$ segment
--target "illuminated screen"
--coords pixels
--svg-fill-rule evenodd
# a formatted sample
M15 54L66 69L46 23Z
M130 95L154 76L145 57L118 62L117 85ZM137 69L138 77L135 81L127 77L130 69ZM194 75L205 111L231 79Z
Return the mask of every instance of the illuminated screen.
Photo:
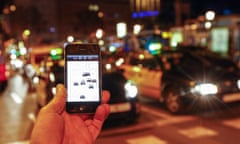
M98 101L100 100L99 91L99 66L98 55L68 55L67 58L67 86L68 96L67 101L70 102L93 102Z

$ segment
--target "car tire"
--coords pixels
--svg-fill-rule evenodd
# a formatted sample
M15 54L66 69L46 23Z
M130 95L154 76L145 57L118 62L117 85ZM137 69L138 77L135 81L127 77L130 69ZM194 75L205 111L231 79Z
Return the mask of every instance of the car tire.
M179 91L177 88L168 88L170 89L166 90L165 95L165 102L166 108L172 113L176 113L174 114L182 112L183 108L183 106L182 102L180 98Z

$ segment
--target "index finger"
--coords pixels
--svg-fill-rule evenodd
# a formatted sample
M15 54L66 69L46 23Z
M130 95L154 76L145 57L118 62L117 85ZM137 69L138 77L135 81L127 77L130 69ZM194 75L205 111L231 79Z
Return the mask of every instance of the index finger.
M50 112L54 112L60 114L65 110L66 93L66 90L63 84L58 84L57 87L57 92L53 99L44 107L43 108L44 111Z

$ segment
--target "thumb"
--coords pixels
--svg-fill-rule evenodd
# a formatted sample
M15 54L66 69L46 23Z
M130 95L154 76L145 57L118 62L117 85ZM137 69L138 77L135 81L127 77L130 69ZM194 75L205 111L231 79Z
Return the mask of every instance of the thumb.
M66 90L63 84L58 84L57 87L57 92L53 99L50 102L50 103L43 108L45 112L52 112L60 114L65 110L66 93Z

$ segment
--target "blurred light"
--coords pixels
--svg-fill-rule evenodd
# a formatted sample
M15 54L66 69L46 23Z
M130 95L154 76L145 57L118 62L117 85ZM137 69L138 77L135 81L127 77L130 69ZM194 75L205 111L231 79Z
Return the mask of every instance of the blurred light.
M99 10L99 6L96 4L91 4L88 6L88 10L91 11L98 11Z
M101 29L97 29L96 34L96 38L101 39L103 36L103 30Z
M26 55L27 54L27 50L25 46L24 47L24 42L23 41L19 41L18 44L18 45L20 52L19 50L21 56L22 55Z
M56 28L55 27L51 27L50 26L49 31L52 33L56 32Z
M105 42L103 41L105 40L99 40L98 43L99 46L103 46Z
M150 43L150 45L148 47L149 52L154 55L157 54L159 54L162 48L162 44L160 43Z
M166 39L170 37L168 32L162 32L162 36L165 40Z
M178 45L178 43L176 42L171 42L171 46L173 47L177 47Z
M52 87L52 90L51 88L53 96L55 96L57 91L56 87Z
M115 63L116 66L121 66L122 64L123 62L124 64L124 60L125 59L122 58L118 59Z
M177 47L178 44L182 42L183 42L183 35L181 31L175 31L173 32L172 32L170 40L170 46L173 47Z
M154 34L159 35L161 34L161 30L157 28L154 29Z
M208 21L209 22L205 22L204 26L206 29L210 29L212 27L212 23Z
M139 54L138 58L141 60L143 60L145 58L144 54Z
M198 26L197 24L193 24L190 26L191 30L195 30L199 27Z
M139 12L133 12L132 14L132 18L141 18L146 17L157 16L159 13L159 11L141 11Z
M134 66L133 69L134 72L140 72L141 70L141 68L137 66Z
M104 13L102 12L98 12L98 16L99 18L103 18L104 17Z
M23 98L22 100L21 95L20 97L17 93L13 92L11 93L10 94L11 98L13 99L16 104L22 104L23 102Z
M135 98L137 95L138 91L137 86L132 83L131 81L127 81L127 82L124 87L125 89L125 93L127 98Z
M127 24L123 22L119 22L121 23L117 23L116 29L117 31L117 36L118 38L122 38L126 36L127 34Z
M40 67L39 70L41 72L45 72L45 68L44 67Z
M29 36L31 33L32 32L28 29L25 29L23 33L25 36Z
M63 51L62 48L53 48L52 50L51 48L50 54L52 59L54 60L58 60L62 58Z
M16 5L12 4L13 5L10 5L9 9L11 9L9 10L13 12L16 11Z
M227 9L226 9L223 11L224 15L228 15L232 13L231 10Z
M6 6L3 10L4 15L5 14L9 14L10 12L8 8Z
M33 79L33 83L36 84L40 83L39 82L39 77L35 76Z
M55 77L54 73L51 72L49 75L49 78L51 82L55 82Z
M214 20L215 16L215 12L213 11L207 11L205 14L205 18L210 21Z
M10 57L10 59L16 59L17 58L16 54L11 54Z
M26 55L27 53L27 49L25 47L21 47L23 48L20 48L20 55Z
M24 64L23 61L22 61L18 59L14 59L16 60L12 60L11 63L11 64L15 66L15 68L22 68Z
M240 89L240 80L238 80L237 83L238 89Z
M110 52L114 52L118 49L114 46L110 46L109 49Z
M34 112L30 112L32 113L28 113L28 117L30 121L31 120L33 122L34 122L36 121L36 117ZM13 144L14 144L14 143L13 142ZM16 142L16 144L17 144L17 143Z
M74 37L72 36L68 36L67 39L68 42L72 43L74 41Z
M19 41L18 43L18 47L21 48L25 47L24 44L24 42L23 41Z
M194 93L196 93L196 92L204 96L209 95L217 94L218 90L217 86L213 84L209 83L201 83L203 84L199 84L194 87L191 91Z
M50 53L52 55L56 55L57 54L56 50L51 50Z
M137 24L136 23L133 27L133 33L137 35L138 34L140 33L141 29L141 25Z
M11 49L10 52L10 54L16 54L16 49Z
M106 70L111 70L111 66L112 68L111 64L106 64L105 66Z

